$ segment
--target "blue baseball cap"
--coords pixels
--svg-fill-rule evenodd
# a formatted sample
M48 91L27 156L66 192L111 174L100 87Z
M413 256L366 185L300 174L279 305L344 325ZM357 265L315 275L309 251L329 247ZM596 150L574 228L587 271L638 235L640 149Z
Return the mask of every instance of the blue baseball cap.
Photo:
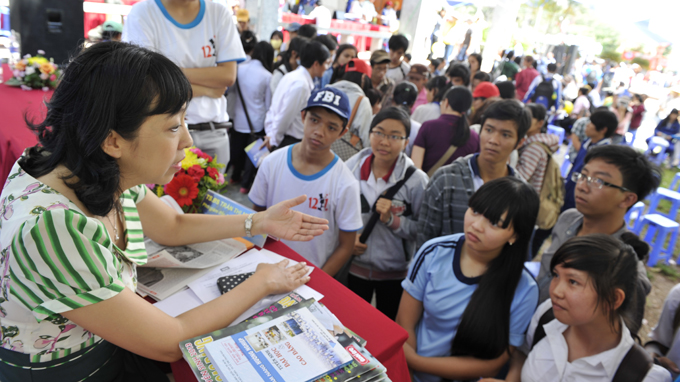
M307 106L302 110L306 110L313 107L320 107L327 108L346 120L350 119L351 111L348 96L341 90L331 87L326 87L313 92L308 100Z
M296 22L292 22L294 23L290 23L288 27L286 28L285 29L290 32L297 32L301 26L301 24Z

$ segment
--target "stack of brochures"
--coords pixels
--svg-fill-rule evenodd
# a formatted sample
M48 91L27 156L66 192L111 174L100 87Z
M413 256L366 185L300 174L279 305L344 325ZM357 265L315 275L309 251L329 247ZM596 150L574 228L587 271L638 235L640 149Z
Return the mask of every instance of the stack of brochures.
M326 307L312 299L305 299L293 292L239 324L182 342L180 346L184 357L199 381L220 381L249 382L260 381L283 382L344 382L348 381L389 382L385 367L365 349L366 341L345 327Z

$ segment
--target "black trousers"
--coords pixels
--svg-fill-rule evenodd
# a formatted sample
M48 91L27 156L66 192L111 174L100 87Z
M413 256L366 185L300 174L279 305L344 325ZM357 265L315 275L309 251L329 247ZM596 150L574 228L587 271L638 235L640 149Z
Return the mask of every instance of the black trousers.
M259 132L252 135L248 133L243 133L230 129L230 151L231 155L230 166L233 166L232 179L236 182L240 182L242 187L248 189L250 188L254 180L257 170L245 152L246 147L255 140L264 136L264 132Z
M284 135L284 137L277 147L277 149L279 149L296 143L301 142L301 139L298 139L288 135Z
M357 277L349 273L348 280L348 288L365 300L370 303L375 290L376 295L377 309L391 319L395 320L398 310L403 290L401 283L404 280L368 280Z
M98 344L53 361L38 363L31 363L29 355L9 350L0 347L0 381L7 382L37 382L46 381L75 382L86 378L87 382L169 382L166 374L167 370L163 371L160 363L137 355L104 340ZM18 366L7 365L7 362L11 363ZM27 367L33 369L25 369L21 367Z

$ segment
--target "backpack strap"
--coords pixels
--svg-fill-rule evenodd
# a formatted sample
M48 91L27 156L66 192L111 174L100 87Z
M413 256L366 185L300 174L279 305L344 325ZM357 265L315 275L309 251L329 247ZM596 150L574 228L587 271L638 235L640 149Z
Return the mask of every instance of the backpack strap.
M361 95L357 99L353 107L350 117L347 124L348 128L348 131L351 135L350 142L353 147L355 147L358 142L359 142L361 138L357 135L351 132L351 127L357 113L358 107L359 109L360 104L364 97L365 96Z
M652 357L638 344L635 342L619 365L615 374L611 382L642 382L654 363Z
M550 322L555 319L554 313L552 307L544 313L540 318L537 326L534 333L533 340L531 347L532 350L538 342L543 339L546 335L545 329L542 327L546 324Z
M381 198L385 198L389 200L392 200L396 194L403 186L408 180L411 176L416 170L415 166L411 166L407 169L403 178L398 182L383 193L374 204L372 208L373 213L369 219L360 237L359 241L364 245L380 217L380 214L376 211L376 207L377 201Z
M242 104L250 130L251 134L251 137L254 133L254 129L250 118L249 115L246 104L242 95L238 79L238 77L235 82L235 86L237 90L239 98Z
M432 177L437 170L442 166L450 159L457 149L457 147L452 145L449 148L439 160L431 167L427 173L428 177Z

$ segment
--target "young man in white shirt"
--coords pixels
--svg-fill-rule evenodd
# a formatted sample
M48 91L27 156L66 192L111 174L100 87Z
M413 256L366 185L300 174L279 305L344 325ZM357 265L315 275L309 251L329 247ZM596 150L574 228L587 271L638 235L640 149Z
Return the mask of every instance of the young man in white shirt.
M174 62L182 69L192 86L193 98L187 108L186 121L196 146L217 157L218 162L225 164L229 162L230 156L227 130L229 118L227 112L227 103L224 93L226 89L234 84L237 72L237 63L246 59L232 15L231 11L221 4L203 0L190 2L179 0L145 0L134 5L128 15L123 34L123 41L130 42L156 51L163 54Z
M386 76L397 84L405 81L410 70L411 66L403 60L404 55L409 45L409 40L403 35L399 34L391 37L388 43L390 59Z
M310 41L300 53L300 66L295 70L283 76L273 95L271 106L267 113L265 120L265 143L270 150L274 147L282 147L302 141L303 136L303 121L298 110L302 110L314 87L314 78L320 78L326 70L330 64L330 52L324 45L317 41Z
M292 209L325 218L329 221L329 230L308 242L283 241L306 259L333 277L350 261L355 242L356 232L362 228L361 208L359 184L351 172L330 148L332 143L345 133L351 112L347 95L338 89L324 88L313 93L309 98L306 105L300 114L304 123L303 139L300 143L276 151L267 157L261 165L248 197L259 212L285 199L290 194L298 195L301 190L307 193L308 201Z

